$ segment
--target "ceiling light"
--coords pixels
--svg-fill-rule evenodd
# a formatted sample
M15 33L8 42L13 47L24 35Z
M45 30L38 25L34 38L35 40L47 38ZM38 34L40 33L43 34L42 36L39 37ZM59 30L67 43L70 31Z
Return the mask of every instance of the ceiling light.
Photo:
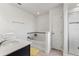
M37 12L37 15L41 14L39 13L41 12Z

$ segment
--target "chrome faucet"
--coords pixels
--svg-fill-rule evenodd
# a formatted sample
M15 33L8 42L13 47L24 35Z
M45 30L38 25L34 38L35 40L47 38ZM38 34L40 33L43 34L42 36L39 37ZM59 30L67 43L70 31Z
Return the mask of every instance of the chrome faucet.
M0 42L0 45L4 42L8 40L3 40L5 41Z

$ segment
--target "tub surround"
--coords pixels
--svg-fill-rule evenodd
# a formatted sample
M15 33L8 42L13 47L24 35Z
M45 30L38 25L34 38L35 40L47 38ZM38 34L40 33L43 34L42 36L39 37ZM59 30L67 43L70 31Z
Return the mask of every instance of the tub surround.
M20 40L16 43L9 43L11 42L7 43L6 43L1 46L0 47L0 56L4 56L8 55L12 53L25 47L31 44L31 42L26 40L21 41L23 40L20 41ZM27 53L27 52L26 51L26 53Z

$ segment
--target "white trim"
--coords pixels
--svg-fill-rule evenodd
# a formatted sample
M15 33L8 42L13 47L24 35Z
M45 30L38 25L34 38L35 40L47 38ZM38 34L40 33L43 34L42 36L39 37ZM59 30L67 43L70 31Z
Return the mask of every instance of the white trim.
M63 55L67 55L68 53L68 4L64 4L64 48Z

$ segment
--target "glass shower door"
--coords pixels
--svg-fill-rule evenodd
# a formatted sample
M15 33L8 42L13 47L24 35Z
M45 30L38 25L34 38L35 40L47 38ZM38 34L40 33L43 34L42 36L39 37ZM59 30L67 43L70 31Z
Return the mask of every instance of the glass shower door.
M75 13L70 13L69 16L69 39L68 44L69 42L68 47L69 45L68 49L70 54L75 55L79 55L79 12L73 12Z

